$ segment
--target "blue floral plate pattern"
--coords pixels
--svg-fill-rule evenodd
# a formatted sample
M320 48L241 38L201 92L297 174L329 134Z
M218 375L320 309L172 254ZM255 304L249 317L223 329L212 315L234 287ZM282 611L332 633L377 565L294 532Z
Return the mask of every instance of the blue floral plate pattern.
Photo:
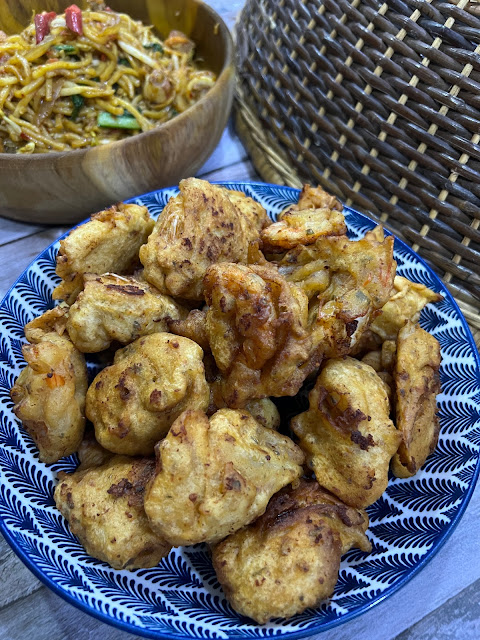
M130 632L150 638L219 638L243 640L281 635L290 638L309 636L351 619L394 592L419 571L441 546L460 519L472 494L479 469L477 464L480 446L480 365L477 351L465 320L446 288L418 256L402 242L395 240L395 253L399 273L444 295L442 303L428 306L422 313L420 324L440 341L442 352L441 380L442 390L439 400L441 430L438 447L415 478L404 480L391 478L388 488L380 499L368 509L371 523L368 533L373 549L371 554L353 550L344 556L334 594L315 610L309 610L287 621L276 620L261 627L235 613L223 596L205 547L201 545L174 550L156 568L132 571L117 571L87 555L55 507L53 493L57 471L74 471L77 460L74 455L50 466L39 462L36 448L13 414L9 391L24 364L21 349L24 339L23 326L52 305L51 293L56 283L55 258L59 245L58 241L46 249L22 274L0 305L0 529L16 553L38 578L69 602L104 621ZM266 184L232 182L223 184L229 188L245 192L263 205L274 220L278 212L298 199L298 190ZM160 214L168 199L179 191L172 188L147 194L132 201L147 206L154 217ZM368 218L348 208L345 213L350 237L356 239L375 226ZM89 366L95 370L93 358Z

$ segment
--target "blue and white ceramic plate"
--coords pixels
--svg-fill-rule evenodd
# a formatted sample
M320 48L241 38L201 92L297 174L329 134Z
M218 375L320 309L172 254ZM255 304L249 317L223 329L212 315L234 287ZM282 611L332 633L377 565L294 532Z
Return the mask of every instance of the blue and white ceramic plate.
M25 324L52 306L51 293L57 280L54 270L58 241L46 249L21 276L0 305L0 479L0 522L2 533L25 564L46 584L72 604L104 621L136 634L151 638L217 638L249 640L279 635L290 638L309 636L353 618L398 589L417 573L441 546L460 519L472 493L479 469L477 463L480 446L480 368L478 354L465 320L445 287L415 253L400 241L395 241L395 256L400 274L442 293L444 298L441 303L429 306L422 312L421 325L440 341L443 358L441 373L442 392L439 398L441 429L438 447L414 479L392 479L384 495L368 509L371 522L368 534L373 548L371 554L353 550L344 557L334 595L315 610L309 610L287 621L277 620L261 627L235 613L227 602L219 586L205 547L201 545L175 550L156 568L132 571L117 571L88 556L72 534L52 499L57 471L73 471L77 462L74 455L50 466L39 462L35 445L13 416L9 390L24 364L21 351ZM272 185L234 182L227 184L228 188L242 191L262 203L273 219L280 210L298 199L298 190ZM169 198L179 191L173 188L147 194L133 201L147 206L154 217L158 216ZM374 226L373 221L347 208L346 218L351 238L358 238Z

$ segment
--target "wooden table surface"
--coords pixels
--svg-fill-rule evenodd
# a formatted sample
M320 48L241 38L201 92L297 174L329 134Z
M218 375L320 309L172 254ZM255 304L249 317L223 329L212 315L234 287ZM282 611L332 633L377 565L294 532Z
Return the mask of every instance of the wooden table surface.
M480 491L477 487L462 519L453 533L442 548L420 573L398 592L358 618L317 636L323 640L477 640L480 636ZM74 608L52 592L34 577L0 536L0 640L129 640L137 636L117 630ZM0 217L0 300L30 262L48 245L66 231L66 227L49 227L17 223ZM227 180L260 180L231 124L227 128L216 150L197 175L210 181ZM210 0L210 4L222 14L231 27L243 0Z

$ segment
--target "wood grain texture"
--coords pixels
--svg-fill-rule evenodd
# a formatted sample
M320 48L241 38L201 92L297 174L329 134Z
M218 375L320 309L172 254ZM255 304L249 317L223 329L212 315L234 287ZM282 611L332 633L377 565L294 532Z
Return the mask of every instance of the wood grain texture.
M215 11L198 0L183 0L175 2L175 12L168 0L139 0L132 4L124 0L113 0L110 4L113 9L126 10L134 17L141 17L156 25L163 34L171 28L182 28L197 43L197 52L218 75L217 82L205 96L183 113L154 129L108 145L72 151L29 155L0 153L0 210L4 216L33 223L72 223L115 202L176 183L184 176L195 174L215 148L225 127L231 107L234 83L233 47L229 30ZM10 0L0 5L0 29L11 31L13 27L26 22L25 11L30 19L32 10L44 10L47 4L49 9L61 11L67 3L60 1L29 0L23 3Z

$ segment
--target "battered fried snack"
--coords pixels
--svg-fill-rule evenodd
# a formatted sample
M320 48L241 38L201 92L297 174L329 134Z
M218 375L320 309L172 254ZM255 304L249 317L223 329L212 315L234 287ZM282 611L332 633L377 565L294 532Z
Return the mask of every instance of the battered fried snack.
M192 309L186 318L178 319L168 319L167 321L168 331L177 335L180 335L190 339L200 345L205 353L210 351L210 347L206 330L206 310Z
M297 488L287 487L271 499L265 513L254 523L223 540L212 549L212 560L219 581L228 599L235 610L262 625L273 618L288 618L318 604L332 594L338 578L341 556L354 546L370 552L371 546L365 534L368 524L368 517L366 513L347 506L323 489L314 481L301 480Z
M130 204L119 203L101 212L94 214L88 222L73 229L65 239L61 240L57 260L56 273L63 281L53 290L53 298L65 300L70 306L83 288L83 274L88 273L104 274L110 272L122 275L131 273L138 260L138 253L141 245L145 243L154 226L154 221L150 217L146 207Z
M253 227L259 232L272 223L263 206L248 196L241 192L227 189L227 193L230 200L246 219L248 224Z
M225 263L209 267L204 280L206 301L208 305L206 330L211 350L222 376L221 383L221 392L227 407L240 408L250 399L271 396L291 396L296 394L312 367L311 338L307 330L307 297L298 287L290 284L281 276L273 265L240 265Z
M107 367L98 374L87 391L86 414L94 425L97 440L106 450L127 455L148 455L153 454L155 444L165 435L176 418L187 409L205 410L208 406L210 393L205 377L202 359L203 353L200 347L189 339L166 333L157 333L141 338L116 352L113 365Z
M373 320L370 326L370 330L383 341L386 340L396 340L400 330L408 320L414 323L418 321L421 311L428 303L441 301L442 296L429 289L424 285L418 283L414 283L401 276L395 276L393 287L392 295L382 308L379 316Z
M252 223L250 218L232 203L226 189L195 178L180 181L180 194L170 200L159 218L147 243L140 250L140 259L145 268L144 273L146 279L154 285L163 293L186 299L199 301L203 299L203 278L209 266L216 263L227 262L249 263L249 245L259 242L259 227Z
M363 508L375 502L387 487L389 463L400 443L401 435L389 417L390 410L387 392L384 383L370 366L349 357L329 360L323 368L309 397L310 407L307 411L293 418L291 424L293 430L300 440L299 444L306 454L308 463L314 471L319 484L324 487L350 506L357 508Z
M399 332L397 347L397 358L394 376L396 387L396 423L402 437L398 452L392 459L392 471L398 477L404 478L412 476L421 468L427 457L434 449L438 441L439 423L436 411L436 395L440 392L439 369L441 361L440 346L436 338L409 321Z
M111 460L115 454L103 448L96 440L94 432L90 430L86 432L77 452L80 464L77 466L76 471L82 471L88 468L95 468L100 466Z
M320 237L312 247L297 247L286 254L278 264L279 270L288 280L299 285L309 298L309 324L311 328L314 348L319 348L326 358L349 354L355 347L373 320L376 312L386 303L391 294L396 267L393 257L393 237L383 238L383 230L379 229L356 241L351 241L344 237Z
M271 429L278 430L280 426L281 420L279 412L273 401L269 398L264 398L262 399L254 399L247 402L244 408L247 411L251 414L253 418L263 426Z
M376 371L378 376L383 380L387 387L387 391L390 403L392 403L394 392L394 385L393 374L396 358L396 341L391 340L387 340L381 344L381 348L374 351L367 352L361 359L362 362L371 366Z
M297 205L293 205L281 213L278 221L265 228L261 233L262 245L263 250L270 254L285 252L299 245L310 245L315 243L317 239L323 236L332 236L345 235L347 231L344 217L342 213L342 207L338 201L320 188L312 190L309 185L305 185Z
M27 366L23 369L11 390L10 394L14 404L13 410L35 442L39 450L39 458L42 462L51 463L75 452L81 443L85 426L85 397L87 389L87 371L84 357L74 346L64 332L65 322L65 310L58 307L47 312L27 325L24 330L28 338L33 344L24 345L22 350Z
M254 520L263 513L271 496L284 486L301 476L304 457L300 449L288 438L262 426L247 411L222 409L209 418L201 411L186 411L174 422L166 438L156 446L157 465L155 478L148 486L145 498L145 509L153 530L175 546L218 541Z
M188 312L170 297L162 294L151 285L137 277L111 274L97 275L87 273L84 277L84 289L71 307L68 316L67 330L72 341L79 350L85 353L93 353L107 349L114 340L122 344L127 344L143 336L158 332L168 331L167 320L185 318Z
M88 554L107 563L115 569L129 569L153 567L170 552L171 546L151 530L143 506L143 496L146 483L154 472L154 461L149 459L133 459L123 456L115 456L100 467L90 468L70 474L60 473L54 496L57 507L68 522L72 533L77 536Z

